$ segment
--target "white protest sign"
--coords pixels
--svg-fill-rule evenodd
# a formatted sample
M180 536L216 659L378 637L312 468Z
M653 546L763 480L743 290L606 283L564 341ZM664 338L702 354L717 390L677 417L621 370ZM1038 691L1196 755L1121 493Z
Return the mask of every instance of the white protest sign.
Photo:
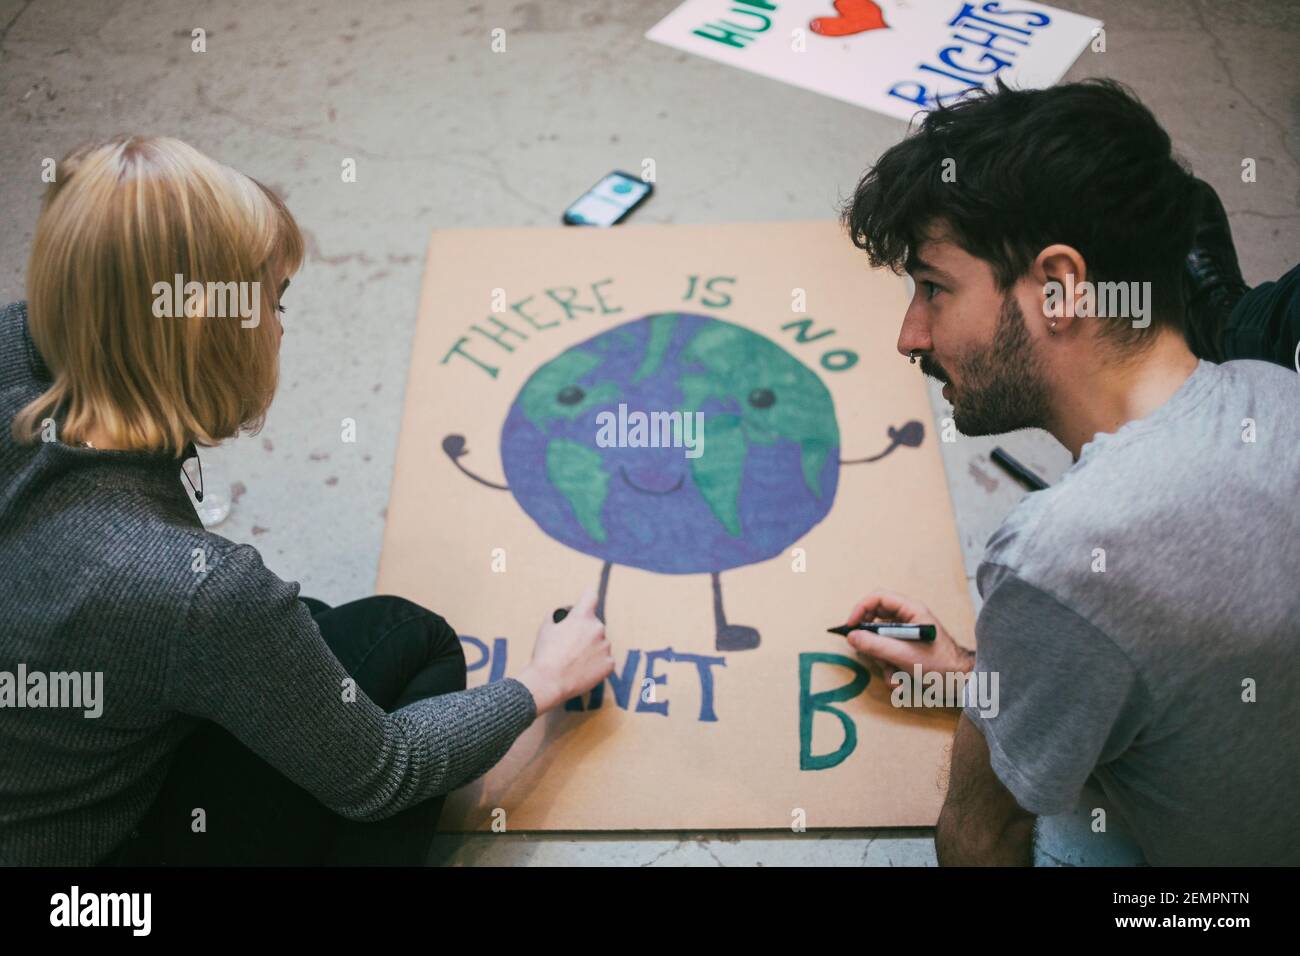
M952 102L972 89L995 86L995 77L1016 88L1044 88L1057 82L1099 33L1101 21L1026 0L1006 2L966 2L954 0L687 0L646 33L651 40L908 121L919 111Z

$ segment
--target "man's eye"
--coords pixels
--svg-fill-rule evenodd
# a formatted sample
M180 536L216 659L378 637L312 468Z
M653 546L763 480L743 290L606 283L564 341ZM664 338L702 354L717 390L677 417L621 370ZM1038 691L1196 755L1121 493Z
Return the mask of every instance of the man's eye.
M921 285L926 291L926 296L927 300L933 299L934 297L942 289L938 285L931 281L926 280L922 280Z

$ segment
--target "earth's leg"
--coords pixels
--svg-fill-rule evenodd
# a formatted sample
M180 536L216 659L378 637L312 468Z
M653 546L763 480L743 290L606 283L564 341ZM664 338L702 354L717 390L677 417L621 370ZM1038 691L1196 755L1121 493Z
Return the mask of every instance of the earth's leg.
M756 648L760 643L760 632L756 629L748 626L728 624L723 607L719 572L711 573L715 626L715 648L721 651L738 651Z
M600 577L598 593L598 599L595 611L597 618L603 623L605 619L604 611L609 579L612 566L612 562L606 561L603 566Z

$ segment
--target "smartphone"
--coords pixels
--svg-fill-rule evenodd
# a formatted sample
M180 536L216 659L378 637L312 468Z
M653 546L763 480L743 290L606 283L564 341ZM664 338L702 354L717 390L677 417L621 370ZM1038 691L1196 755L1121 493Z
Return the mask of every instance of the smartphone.
M653 193L653 185L624 172L614 171L605 176L564 211L563 220L565 224L608 227L619 223L644 202Z

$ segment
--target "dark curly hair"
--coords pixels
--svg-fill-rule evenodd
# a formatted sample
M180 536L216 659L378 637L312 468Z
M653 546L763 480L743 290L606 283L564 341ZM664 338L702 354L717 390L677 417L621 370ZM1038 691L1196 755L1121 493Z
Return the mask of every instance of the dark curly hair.
M1047 245L1064 242L1078 250L1087 262L1089 281L1151 282L1151 327L1142 331L1127 321L1105 321L1102 328L1117 339L1134 345L1162 325L1183 327L1182 263L1191 246L1197 213L1192 175L1172 153L1169 135L1130 90L1111 80L1095 79L1038 90L1013 90L998 80L996 91L981 91L928 113L913 133L886 151L864 175L841 213L854 244L866 252L872 264L903 272L927 230L939 224L966 252L989 263L1003 292L1010 289ZM955 160L955 182L944 182L945 159Z

